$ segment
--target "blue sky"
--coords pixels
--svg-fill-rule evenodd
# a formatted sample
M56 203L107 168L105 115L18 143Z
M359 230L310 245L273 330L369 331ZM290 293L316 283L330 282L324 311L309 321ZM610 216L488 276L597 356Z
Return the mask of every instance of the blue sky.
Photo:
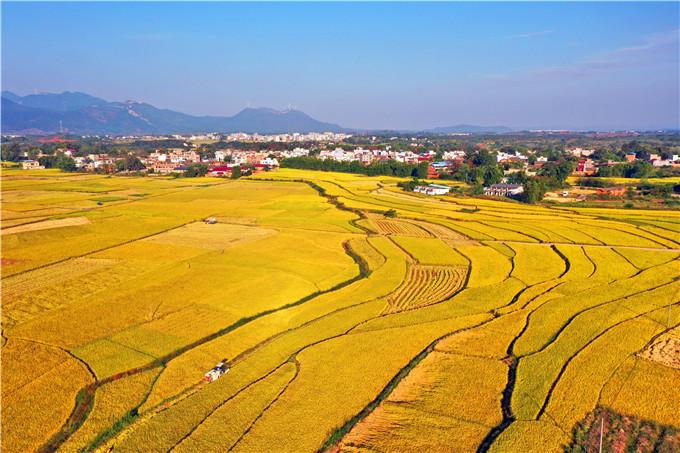
M232 115L247 105L283 108L291 105L317 118L350 127L375 128L422 128L463 123L528 128L594 128L603 129L679 127L678 33L680 12L679 3L175 3L2 3L2 88L25 94L36 92L82 91L110 100L132 99L193 114Z

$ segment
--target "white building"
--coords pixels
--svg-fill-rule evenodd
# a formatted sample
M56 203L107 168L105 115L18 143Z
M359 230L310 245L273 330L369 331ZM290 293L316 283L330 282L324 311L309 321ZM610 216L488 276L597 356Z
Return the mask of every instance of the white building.
M27 170L44 169L37 160L27 160L22 162L22 169Z
M277 159L276 158L272 158L266 157L268 158L261 159L259 163L266 166L273 167L278 167L279 165L279 163Z
M434 184L430 184L426 186L417 186L414 188L414 192L429 195L444 195L449 193L451 189L449 186Z

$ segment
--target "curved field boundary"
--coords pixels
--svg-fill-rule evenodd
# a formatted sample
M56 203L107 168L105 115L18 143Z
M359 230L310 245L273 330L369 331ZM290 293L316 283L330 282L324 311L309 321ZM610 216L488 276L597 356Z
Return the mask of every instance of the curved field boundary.
M651 312L663 310L666 308L656 308L646 312L644 312L618 322L610 326L594 337L573 355L567 359L567 360L563 365L557 377L552 384L543 404L536 419L539 421L546 411L555 388L561 378L573 359L575 358L591 345L595 341L607 333L614 328L628 322L641 317L645 317ZM659 333L665 333L676 326L670 327L663 326L666 328ZM675 302L672 306L680 306L680 302Z
M318 451L318 453L329 451L358 423L364 419L388 397L396 387L410 372L414 368L431 352L432 352L440 341L458 333L476 328L486 324L497 318L491 317L486 320L471 326L449 332L437 338L430 343L413 358L409 362L404 368L400 369L377 396L374 400L370 402L367 406L337 429L330 435Z
M520 332L512 340L507 349L507 360L509 365L507 383L502 395L501 405L503 416L503 420L489 432L478 448L478 453L486 453L497 439L516 419L512 409L511 402L515 387L518 363L521 358L516 356L514 352L514 347L516 343L525 333L530 323L530 318L533 313L540 306L533 309L528 315L524 326ZM546 409L551 395L557 383L564 372L568 363L582 350L590 343L610 329L622 323L641 316L646 316L647 313L642 313L632 318L628 318L608 328L590 341L565 363L557 378L553 383L550 388L548 396L544 401L542 405L537 402L539 409L538 419L545 415L563 431L562 427L556 424ZM598 305L603 305L633 296L636 294L631 294L624 297L608 301ZM545 349L548 345L555 341L559 334L558 332L541 350ZM590 307L581 311L584 312L596 307ZM553 287L541 294L549 292L556 287ZM578 316L581 312L572 316L572 319ZM563 331L566 326L565 324L559 332ZM647 292L649 289L638 292L641 293Z
M141 418L126 417L125 423L117 423L112 429L108 431L109 435L100 439L98 443L90 445L87 451L90 451L96 448L104 442L109 442L105 445L110 446L118 441L114 437L119 439L127 437L134 429L133 427L144 421L148 420L194 394L203 388L204 384L200 381L198 384L183 390L183 391L160 402L143 414ZM281 336L307 326L310 324L348 309L374 302L379 299L373 299L354 304L350 306L339 308L308 321L300 325L278 333L260 342L256 345L241 353L232 360L233 364L241 361L261 347L273 341ZM353 327L347 330L347 331L329 338L319 340L312 344L303 347L290 357L294 357L297 353L306 348L321 342L347 334ZM249 387L253 383L249 383L237 391L230 399ZM259 381L267 377L270 373L266 373L266 375L256 380ZM368 274L370 268L366 267ZM381 251L375 250L382 255ZM161 365L165 366L165 362Z
M343 245L345 251L355 262L358 266L359 270L358 274L352 278L339 283L329 289L312 293L298 300L282 306L261 312L251 316L242 318L229 326L222 329L152 361L146 365L128 370L95 382L84 388L77 395L75 405L70 417L62 427L38 452L42 453L48 453L56 451L84 422L92 409L94 401L94 393L98 387L105 384L129 375L137 374L164 365L169 361L203 344L218 338L244 325L264 316L302 304L320 295L338 290L368 276L371 272L366 261L352 250L348 240ZM191 221L160 232L161 233L179 228L195 221ZM122 425L117 431L109 433L111 438L122 430L126 425ZM135 239L127 242L132 242L159 234L157 232L150 235ZM124 244L118 244L95 252L88 252L84 256Z
M319 195L327 199L328 202L340 210L353 213L358 216L358 219L353 219L349 221L350 224L359 230L364 232L370 235L375 233L368 228L358 223L358 220L367 220L368 218L364 212L358 209L349 207L339 200L339 196L329 194L326 189L320 186L311 180L301 179L288 179L266 178L251 179L251 181L264 181L275 182L298 183L302 183L306 184L316 191L317 191ZM333 183L339 187L343 188L337 184Z

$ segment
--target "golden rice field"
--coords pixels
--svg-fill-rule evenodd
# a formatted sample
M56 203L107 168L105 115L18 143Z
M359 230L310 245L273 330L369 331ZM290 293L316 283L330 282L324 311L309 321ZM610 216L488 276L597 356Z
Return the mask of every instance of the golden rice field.
M312 451L545 452L578 451L584 427L597 426L597 417L637 421L628 425L656 429L659 445L680 445L680 213L676 211L531 206L508 201L404 193L395 185L400 179L283 169L236 180L209 178L123 177L2 169L2 452L299 452ZM224 358L230 360L230 372L211 383L203 375ZM612 436L605 436L605 451L615 451ZM632 441L645 434L635 430L625 433Z

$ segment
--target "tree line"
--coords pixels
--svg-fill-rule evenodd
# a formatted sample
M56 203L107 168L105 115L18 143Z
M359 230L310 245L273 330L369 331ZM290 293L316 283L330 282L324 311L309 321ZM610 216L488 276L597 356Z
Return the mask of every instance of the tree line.
M358 161L345 162L337 161L330 159L323 160L311 157L293 157L283 159L280 163L281 167L286 168L305 169L323 171L328 171L361 174L372 176L385 175L390 176L423 178L427 177L428 172L429 162L424 162L417 164L408 164L399 162L392 160L378 161L365 165Z

